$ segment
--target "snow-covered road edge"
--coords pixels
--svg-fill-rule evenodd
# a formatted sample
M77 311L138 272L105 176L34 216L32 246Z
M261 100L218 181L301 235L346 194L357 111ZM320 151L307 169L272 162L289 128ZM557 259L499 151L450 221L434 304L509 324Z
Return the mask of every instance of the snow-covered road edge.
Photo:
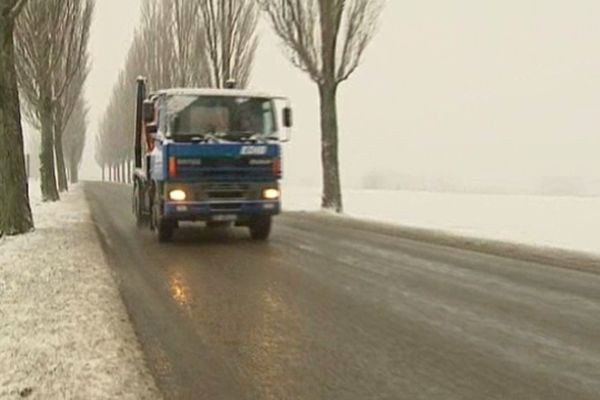
M465 250L473 251L525 261L597 274L600 274L600 255L591 253L548 246L533 245L514 241L500 240L463 234L445 230L428 228L414 227L345 215L341 215L322 211L318 212L310 211L294 211L290 213L302 214L304 218L313 218L329 224L337 224L349 229L354 229L371 231L375 234L383 234L411 240Z
M41 203L34 183L32 187L32 203L37 230L27 235L2 239L0 245L0 398L28 398L143 399L161 398L145 363L143 355L118 291L118 287L107 264L81 188L76 186L57 203Z
M516 244L532 247L548 248L585 253L600 258L600 246L597 239L600 228L600 197L563 197L458 193L422 192L395 190L344 190L344 211L349 217L443 232L458 236ZM320 211L320 190L316 188L283 187L284 209L288 211Z

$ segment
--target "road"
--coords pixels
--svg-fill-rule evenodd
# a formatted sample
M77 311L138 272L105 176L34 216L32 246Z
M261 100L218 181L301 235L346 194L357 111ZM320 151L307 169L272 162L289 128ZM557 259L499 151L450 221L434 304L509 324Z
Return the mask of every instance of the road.
M350 226L301 212L279 216L269 243L253 243L244 229L218 231L185 228L176 234L175 243L158 244L151 232L137 230L130 212L130 188L116 185L87 182L85 192L150 369L166 398L171 399L540 399L600 399L600 275L408 240L381 232L367 223Z

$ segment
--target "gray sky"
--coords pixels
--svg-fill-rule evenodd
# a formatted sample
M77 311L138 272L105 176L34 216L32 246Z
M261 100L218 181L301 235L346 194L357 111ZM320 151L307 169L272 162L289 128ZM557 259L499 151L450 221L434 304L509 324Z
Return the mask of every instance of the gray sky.
M341 129L341 158L344 182L349 185L359 183L365 174L372 171L428 177L457 177L465 180L500 179L518 182L523 178L540 178L548 176L600 177L600 121L598 110L600 106L600 31L600 2L593 0L489 0L388 0L378 33L355 75L341 87L339 102ZM287 62L276 39L266 24L261 29L261 43L257 56L252 87L290 96L294 102L296 126L293 141L286 146L286 177L295 183L318 184L320 174L318 102L316 87L304 74L296 70ZM88 83L87 97L91 106L91 132L95 134L98 116L102 114L130 43L133 30L139 19L139 0L98 0L91 42L93 67ZM98 175L90 145L83 176Z

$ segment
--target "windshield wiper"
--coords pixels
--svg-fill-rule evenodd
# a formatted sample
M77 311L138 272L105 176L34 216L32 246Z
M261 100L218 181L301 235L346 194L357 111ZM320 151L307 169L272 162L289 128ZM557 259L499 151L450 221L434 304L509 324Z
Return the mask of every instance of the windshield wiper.
M186 134L174 134L172 137L177 141L200 142L218 142L227 141L250 142L258 142L272 140L278 140L278 137L270 136L252 131L232 131L228 132L214 132Z
M206 135L202 134L190 134L174 133L170 136L174 141L185 142L198 142L205 141L206 139Z
M230 131L225 133L224 133L222 137L226 139L237 140L245 140L255 135L255 132L251 131Z
M250 141L255 142L260 141L275 140L279 139L277 137L269 136L263 133L258 133L254 131L232 131L225 134L224 138L231 140L246 141Z

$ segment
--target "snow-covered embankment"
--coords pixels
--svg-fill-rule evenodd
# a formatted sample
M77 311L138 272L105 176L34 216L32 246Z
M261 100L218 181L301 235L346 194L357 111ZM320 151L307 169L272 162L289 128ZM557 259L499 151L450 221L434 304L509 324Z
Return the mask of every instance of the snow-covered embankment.
M103 399L126 398L136 399L160 397L154 383L145 366L143 357L114 280L103 254L81 189L77 186L58 203L40 203L37 185L33 184L31 190L36 230L29 234L0 240L0 398L60 398Z
M510 243L575 251L600 256L600 245L597 239L600 229L600 197L565 197L425 192L390 190L344 190L345 210L348 216L400 225L406 227L422 228L468 238L495 240ZM303 188L284 185L284 208L291 211L298 210L319 210L320 189L316 188Z

